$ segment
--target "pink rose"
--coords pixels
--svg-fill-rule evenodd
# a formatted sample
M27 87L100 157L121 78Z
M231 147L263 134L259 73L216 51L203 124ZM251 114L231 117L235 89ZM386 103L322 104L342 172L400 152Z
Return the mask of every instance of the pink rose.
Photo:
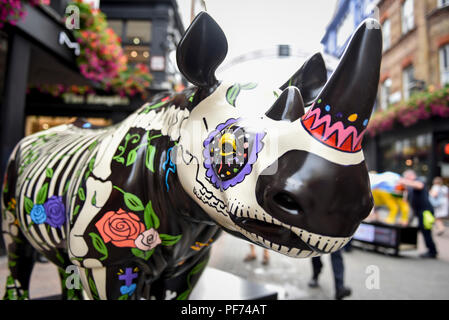
M154 228L147 230L140 234L138 236L135 240L134 243L137 248L143 251L148 251L154 248L158 245L161 244L161 240L159 234Z

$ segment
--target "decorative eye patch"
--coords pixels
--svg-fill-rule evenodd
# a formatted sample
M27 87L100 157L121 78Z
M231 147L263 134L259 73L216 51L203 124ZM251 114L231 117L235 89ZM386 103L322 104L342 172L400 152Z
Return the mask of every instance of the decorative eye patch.
M262 140L266 133L257 133L245 131L245 129L237 124L240 119L230 119L220 125L212 132L211 132L203 144L204 148L203 155L205 159L204 165L207 170L206 175L212 184L218 189L220 188L224 190L237 184L243 181L246 175L250 174L252 170L252 166L257 160L258 153L262 150L263 146Z

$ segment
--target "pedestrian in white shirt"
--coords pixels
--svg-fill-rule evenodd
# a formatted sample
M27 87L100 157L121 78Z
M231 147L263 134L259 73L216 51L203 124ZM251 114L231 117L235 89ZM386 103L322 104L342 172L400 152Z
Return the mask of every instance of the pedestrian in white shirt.
M429 198L433 207L434 207L435 225L437 229L437 235L441 235L445 232L445 227L442 219L448 216L449 212L449 188L443 184L443 181L441 177L434 177L433 184L429 193L430 197Z

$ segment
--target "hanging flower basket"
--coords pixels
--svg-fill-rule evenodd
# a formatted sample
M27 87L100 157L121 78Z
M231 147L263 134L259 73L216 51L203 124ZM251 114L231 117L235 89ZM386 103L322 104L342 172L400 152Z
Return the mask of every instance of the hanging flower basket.
M13 25L13 26L17 24L20 20L25 18L27 13L25 9L25 4L29 4L33 6L40 5L40 4L45 5L49 5L51 0L0 0L0 29L2 29L6 23Z
M430 85L427 91L414 94L410 99L391 106L386 110L380 110L375 112L368 127L368 131L372 137L373 136L392 129L397 124L404 127L412 126L421 120L426 120L434 117L449 118L449 86L440 89L436 89Z

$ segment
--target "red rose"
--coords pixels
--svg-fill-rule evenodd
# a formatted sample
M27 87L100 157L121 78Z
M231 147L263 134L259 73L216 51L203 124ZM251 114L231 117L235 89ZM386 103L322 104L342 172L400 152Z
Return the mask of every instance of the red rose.
M116 247L136 247L134 240L145 230L145 226L135 214L120 209L116 212L112 211L107 212L103 216L95 225L104 241L107 244L110 240Z

